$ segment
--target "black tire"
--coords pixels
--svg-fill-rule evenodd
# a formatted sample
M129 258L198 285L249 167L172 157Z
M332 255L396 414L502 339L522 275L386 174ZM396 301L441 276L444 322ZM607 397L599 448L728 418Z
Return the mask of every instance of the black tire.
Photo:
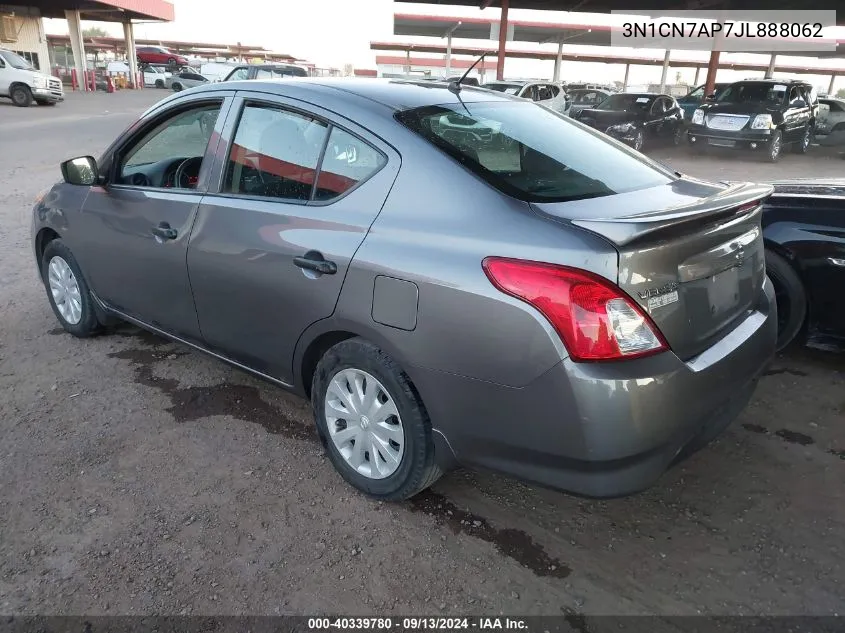
M155 88L156 88L160 89L165 88L165 83L164 81L159 79L155 81Z
M781 157L783 144L782 139L782 132L779 130L775 130L769 142L766 146L766 160L773 163L777 162Z
M635 136L635 139L632 146L635 150L641 152L644 145L645 140L645 136L643 130L638 130Z
M432 485L443 474L435 460L430 420L424 406L410 380L396 362L375 345L361 338L352 338L339 343L328 350L317 365L312 382L311 398L318 431L331 461L336 469L347 482L359 490L375 498L393 501L401 501L409 498ZM392 474L382 479L372 479L361 474L351 467L340 453L329 436L325 411L325 397L332 379L339 371L351 368L363 370L379 380L390 395L397 407L404 431L404 451L397 470Z
M803 132L801 140L793 144L792 148L793 152L800 154L806 154L812 141L813 131L813 126L809 123Z
M28 86L21 84L17 84L11 89L10 94L12 101L16 107L29 107L33 102L33 96L31 91Z
M48 244L43 253L40 264L42 280L45 286L50 304L56 317L63 328L68 332L76 337L85 338L97 334L102 329L97 317L90 289L70 249L59 239L55 239ZM80 292L81 314L80 320L76 323L69 323L62 315L51 292L48 277L48 265L54 257L59 257L66 262L77 282Z
M172 87L173 91L178 92L182 90L183 88L181 84L177 82L177 83L172 84Z
M803 328L807 313L807 298L803 283L793 268L787 260L773 251L766 249L765 256L767 273L774 287L777 301L778 317L778 327L777 348L779 352L792 342Z
M58 103L55 101L37 101L38 105L41 106L54 106Z

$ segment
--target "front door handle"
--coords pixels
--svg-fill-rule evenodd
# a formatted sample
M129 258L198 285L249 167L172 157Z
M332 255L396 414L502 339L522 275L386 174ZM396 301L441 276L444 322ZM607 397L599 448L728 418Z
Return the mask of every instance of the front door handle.
M173 240L177 238L178 234L177 230L170 227L169 223L165 222L161 222L158 226L153 227L151 231L153 235L165 241Z
M309 251L303 256L298 256L294 257L293 262L296 266L302 269L311 270L323 274L336 274L337 270L337 266L334 262L326 260L320 252L316 251Z

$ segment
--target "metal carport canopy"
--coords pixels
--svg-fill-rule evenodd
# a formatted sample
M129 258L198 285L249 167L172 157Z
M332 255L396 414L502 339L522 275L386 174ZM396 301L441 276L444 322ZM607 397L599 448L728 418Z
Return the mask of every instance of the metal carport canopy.
M493 6L501 7L500 23L503 27L498 29L498 51L497 78L502 79L504 75L505 48L509 31L508 22L508 9L524 9L592 13L604 13L634 11L639 14L647 12L657 17L667 17L685 10L697 10L699 18L707 15L701 11L710 12L712 19L719 19L725 10L760 10L764 7L756 0L709 0L705 2L698 0L640 0L635 9L629 0L402 0L402 4L432 4L446 6L474 6L483 9ZM767 0L764 11L807 9L806 0ZM713 50L710 57L705 90L710 93L714 86L720 51ZM815 0L812 9L837 11L841 6L841 0ZM845 25L845 11L836 13L836 25ZM664 67L664 76L668 61L668 50ZM451 45L451 32L440 36L448 35ZM559 59L561 49L559 44Z
M175 17L174 5L170 2L163 0L17 0L26 6L38 8L42 16L48 18L65 18L65 11L78 11L82 20L109 22L125 22L129 20L140 20L173 21Z

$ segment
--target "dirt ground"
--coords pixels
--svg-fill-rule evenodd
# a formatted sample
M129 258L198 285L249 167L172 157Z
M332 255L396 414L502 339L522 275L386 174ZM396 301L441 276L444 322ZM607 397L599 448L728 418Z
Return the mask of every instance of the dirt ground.
M748 409L717 442L666 474L653 489L633 497L609 501L585 500L483 472L455 472L409 503L383 504L368 500L345 485L322 454L306 403L200 354L128 327L95 339L81 341L63 333L50 310L30 249L29 212L35 195L59 178L58 161L70 156L101 151L141 110L166 93L151 90L110 95L71 95L63 105L23 110L0 102L0 418L0 614L572 614L842 614L845 583L845 356L797 348L774 360ZM788 156L776 167L741 156L699 159L673 149L656 153L660 160L697 177L767 179L789 172L789 176L841 175L844 162L814 149L810 156Z

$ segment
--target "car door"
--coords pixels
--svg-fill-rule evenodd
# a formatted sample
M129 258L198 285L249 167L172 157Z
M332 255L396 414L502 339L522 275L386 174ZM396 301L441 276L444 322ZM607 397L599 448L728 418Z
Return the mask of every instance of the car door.
M665 133L664 127L665 125L665 101L663 97L657 97L652 103L646 113L645 125L647 136L655 139L663 137Z
M228 148L217 163L217 192L209 191L202 200L188 250L188 267L203 336L209 349L283 382L292 382L292 360L296 342L308 326L333 314L348 265L380 210L398 172L399 157L392 148L357 125L317 107L271 95L240 92L223 133Z
M10 76L9 68L1 53L0 56L0 95L9 95L11 81Z
M785 128L784 140L787 142L794 142L800 140L802 136L804 127L809 120L809 107L802 94L799 86L793 85L790 89L786 106L786 110L784 114Z
M234 94L219 92L196 98L179 99L156 111L136 124L122 141L109 152L102 165L107 183L91 188L80 215L80 230L77 239L84 242L78 256L96 294L114 310L187 340L201 340L186 265L188 239L202 194L207 186L214 151L219 140L226 111Z

